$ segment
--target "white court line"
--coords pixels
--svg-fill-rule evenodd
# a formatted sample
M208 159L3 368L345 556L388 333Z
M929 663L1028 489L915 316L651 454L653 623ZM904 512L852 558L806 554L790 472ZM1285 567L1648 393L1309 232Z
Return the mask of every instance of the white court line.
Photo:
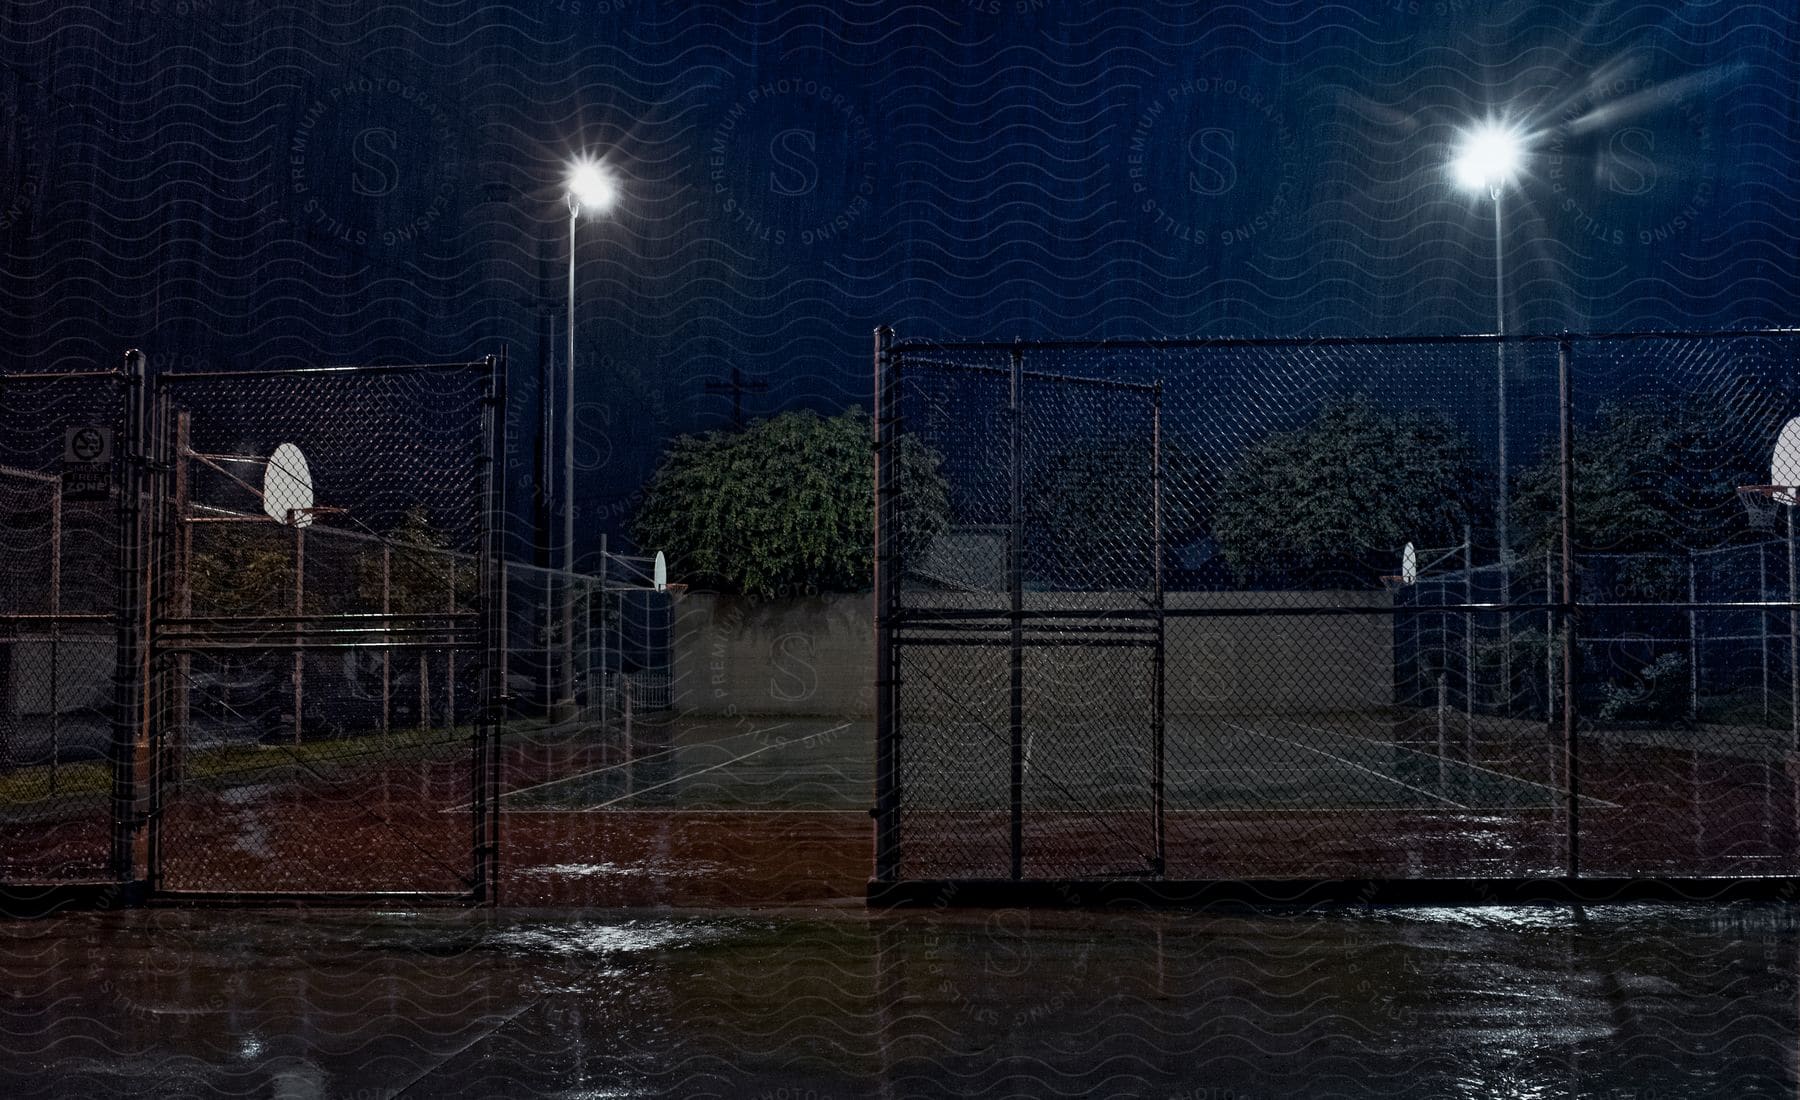
M794 745L847 728L854 723L844 722L837 726L811 734L796 740L767 745L747 753L687 774L674 777L669 780L639 789L606 802L590 807L594 810L601 810L620 802L635 798L642 794L674 784L741 761L772 749Z
M1491 769L1469 762L1459 761L1452 758L1394 743L1392 747L1431 759L1448 763L1460 767L1482 772L1514 782L1535 786L1559 795L1570 793L1550 785ZM1355 736L1297 722L1288 723L1316 732L1339 736ZM1584 794L1579 797L1586 801L1612 808L1623 808L1619 804ZM1387 748L1386 742L1368 742L1372 744L1381 744Z
M515 795L546 787L575 780L640 763L673 753L682 746L672 745L670 748L636 757L617 764L604 766L568 776L561 777L503 792L497 797L500 802ZM701 742L705 744L719 744L741 738L774 731L793 724L789 721L763 728L731 735L718 742ZM474 803L465 803L444 812L454 812L470 808ZM506 812L521 812L510 809Z
M608 815L651 814L666 816L673 814L692 815L727 815L804 814L852 816L867 820L869 815L868 808L863 806L836 809L820 808L787 808L758 805L739 809L719 807L686 808L668 807L623 807L607 809ZM505 812L510 815L531 814L578 814L598 811L600 807L585 806L574 808L508 808Z
M1322 750L1270 734L1231 723L1223 723L1231 728L1280 742L1307 751L1315 753L1404 788L1419 793L1465 810L1474 809L1464 804L1403 782Z
M1449 812L1445 807L1371 806L1270 807L1258 805L1175 809L1170 814L1184 817L1213 814L1304 814L1343 815L1377 813L1435 814ZM747 806L742 808L712 807L686 808L660 807L622 807L609 809L608 814L701 815L728 815L793 814L852 816L867 819L867 806L840 808L787 808L763 806ZM535 814L575 814L595 811L599 807L586 806L575 808L509 808L505 812L512 815ZM1035 817L1056 816L1094 817L1097 811L1034 809L1030 812ZM910 816L923 817L960 815L978 811L948 809L930 810L916 808L907 811ZM1547 815L1554 812L1554 806L1527 808ZM1784 856L1743 856L1742 859L1788 859ZM1513 813L1518 811L1496 809L1487 811L1476 812ZM1005 808L985 812L1004 815Z
M500 795L502 799L545 787L573 781L624 767L628 767L677 752L682 746L672 744L669 748L640 756L635 756L625 761L515 789ZM702 742L702 744L718 744L770 732L792 725L792 721L778 723L772 726L731 735L719 742Z

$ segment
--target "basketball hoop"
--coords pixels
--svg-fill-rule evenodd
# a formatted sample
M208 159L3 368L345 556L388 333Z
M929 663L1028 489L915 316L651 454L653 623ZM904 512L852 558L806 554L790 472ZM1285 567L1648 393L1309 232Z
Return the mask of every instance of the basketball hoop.
M1788 485L1746 485L1737 487L1737 494L1745 509L1749 523L1756 530L1771 531L1776 528L1776 517L1783 507L1793 507L1800 498L1800 486Z
M1380 579L1384 587L1391 593L1396 593L1416 583L1418 572L1418 558L1415 544L1409 541L1404 546L1401 556L1401 571L1397 574L1383 575Z
M671 582L664 585L663 590L672 596L680 596L685 594L688 589L688 584L682 583Z
M1753 527L1760 530L1774 530L1776 513L1783 508L1792 508L1800 498L1800 417L1789 418L1781 429L1769 463L1771 484L1739 486L1737 492ZM1791 512L1789 534L1793 533Z

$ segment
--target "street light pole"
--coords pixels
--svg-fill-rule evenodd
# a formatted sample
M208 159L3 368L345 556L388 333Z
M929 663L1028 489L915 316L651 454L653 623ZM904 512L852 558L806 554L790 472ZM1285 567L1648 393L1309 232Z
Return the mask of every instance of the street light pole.
M1503 588L1506 584L1506 564L1510 555L1509 523L1508 446L1508 401L1506 367L1506 346L1503 339L1496 344L1497 361L1498 477L1497 515L1497 537L1502 568ZM1493 202L1495 293L1494 297L1496 333L1503 338L1506 332L1504 292L1502 188L1496 183L1489 190Z
M603 162L583 157L569 165L566 196L569 213L567 350L563 383L562 482L562 555L563 582L561 617L561 690L556 694L559 708L571 708L575 702L574 523L575 506L574 465L576 301L576 259L577 229L581 212L603 213L613 206L618 196L618 188Z
M1499 558L1503 572L1510 557L1508 462L1508 400L1506 371L1503 203L1505 186L1519 169L1525 139L1512 129L1490 122L1462 133L1459 150L1450 167L1458 184L1477 193L1485 191L1493 204L1494 254L1494 298L1496 333L1502 339L1496 343L1497 374L1498 464L1496 526Z
M563 497L562 563L565 574L563 581L562 634L562 690L558 702L571 706L575 700L574 673L574 520L575 502L574 483L575 353L576 331L575 308L577 227L582 203L573 189L567 195L569 215L567 346L563 399L562 479Z
M1502 338L1496 342L1497 372L1496 380L1498 433L1497 448L1497 502L1496 525L1500 582L1499 597L1503 606L1510 606L1510 570L1511 556L1509 512L1508 449L1508 397L1505 332L1502 197L1502 187L1496 182L1489 190L1493 205L1494 237L1496 334ZM1501 611L1501 696L1499 701L1503 713L1510 714L1510 703L1513 695L1511 611Z
M1496 346L1497 475L1496 520L1497 557L1500 574L1501 693L1499 702L1502 713L1509 713L1512 690L1511 655L1511 612L1503 609L1510 605L1510 569L1511 561L1508 466L1508 402L1504 270L1503 198L1505 186L1518 170L1525 141L1516 130L1491 122L1463 132L1459 149L1450 169L1460 185L1477 194L1485 191L1493 203Z

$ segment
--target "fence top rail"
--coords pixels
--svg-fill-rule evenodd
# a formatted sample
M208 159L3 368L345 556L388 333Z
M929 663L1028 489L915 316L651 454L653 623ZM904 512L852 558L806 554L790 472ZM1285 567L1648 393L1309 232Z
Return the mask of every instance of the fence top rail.
M1084 351L1161 351L1240 348L1304 348L1329 347L1482 344L1541 344L1691 340L1700 339L1800 339L1800 327L1699 330L1645 330L1605 332L1495 333L1348 336L1109 338L1085 340L943 340L927 338L900 338L891 345L891 352L919 352Z
M1021 377L1037 381L1089 385L1148 394L1154 394L1161 384L1091 377L1026 369L1021 369ZM920 367L1010 378L1010 369L1006 367L940 360L922 359L909 354L904 357L903 369Z
M122 369L99 369L93 370L48 371L16 371L0 372L0 385L22 382L34 383L64 380L102 379L122 381L127 377Z
M358 375L380 373L446 373L460 371L488 372L490 362L484 358L464 361L425 363L363 364L263 369L241 369L194 371L166 371L155 376L158 383L203 380L245 379L341 375Z

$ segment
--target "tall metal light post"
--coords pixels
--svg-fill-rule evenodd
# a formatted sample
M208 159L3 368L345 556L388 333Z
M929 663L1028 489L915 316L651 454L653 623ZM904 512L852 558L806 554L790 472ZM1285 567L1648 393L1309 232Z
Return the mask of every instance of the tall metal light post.
M1503 204L1504 189L1518 171L1523 143L1519 135L1509 128L1489 122L1462 133L1451 171L1459 185L1474 192L1486 191L1493 205L1495 282L1494 287L1496 335L1505 336ZM1496 343L1496 381L1498 426L1496 536L1500 578L1499 599L1502 606L1510 605L1510 568L1511 558L1509 500L1507 349L1503 339ZM1501 682L1499 703L1501 714L1509 713L1512 696L1511 612L1500 611ZM1474 687L1469 688L1472 703Z
M1452 168L1456 181L1469 191L1487 191L1493 205L1494 247L1494 294L1496 334L1505 336L1503 240L1503 189L1517 173L1522 156L1522 141L1517 132L1491 122L1462 133ZM1498 487L1496 524L1503 578L1510 550L1508 471L1506 345L1497 343Z
M574 517L575 513L574 462L576 308L576 256L577 228L583 212L596 215L609 211L619 197L616 182L601 162L583 156L570 163L566 183L566 199L569 212L567 342L563 392L562 473L562 569L571 576L565 577L562 607L562 681L559 702L567 707L575 702L574 665Z

